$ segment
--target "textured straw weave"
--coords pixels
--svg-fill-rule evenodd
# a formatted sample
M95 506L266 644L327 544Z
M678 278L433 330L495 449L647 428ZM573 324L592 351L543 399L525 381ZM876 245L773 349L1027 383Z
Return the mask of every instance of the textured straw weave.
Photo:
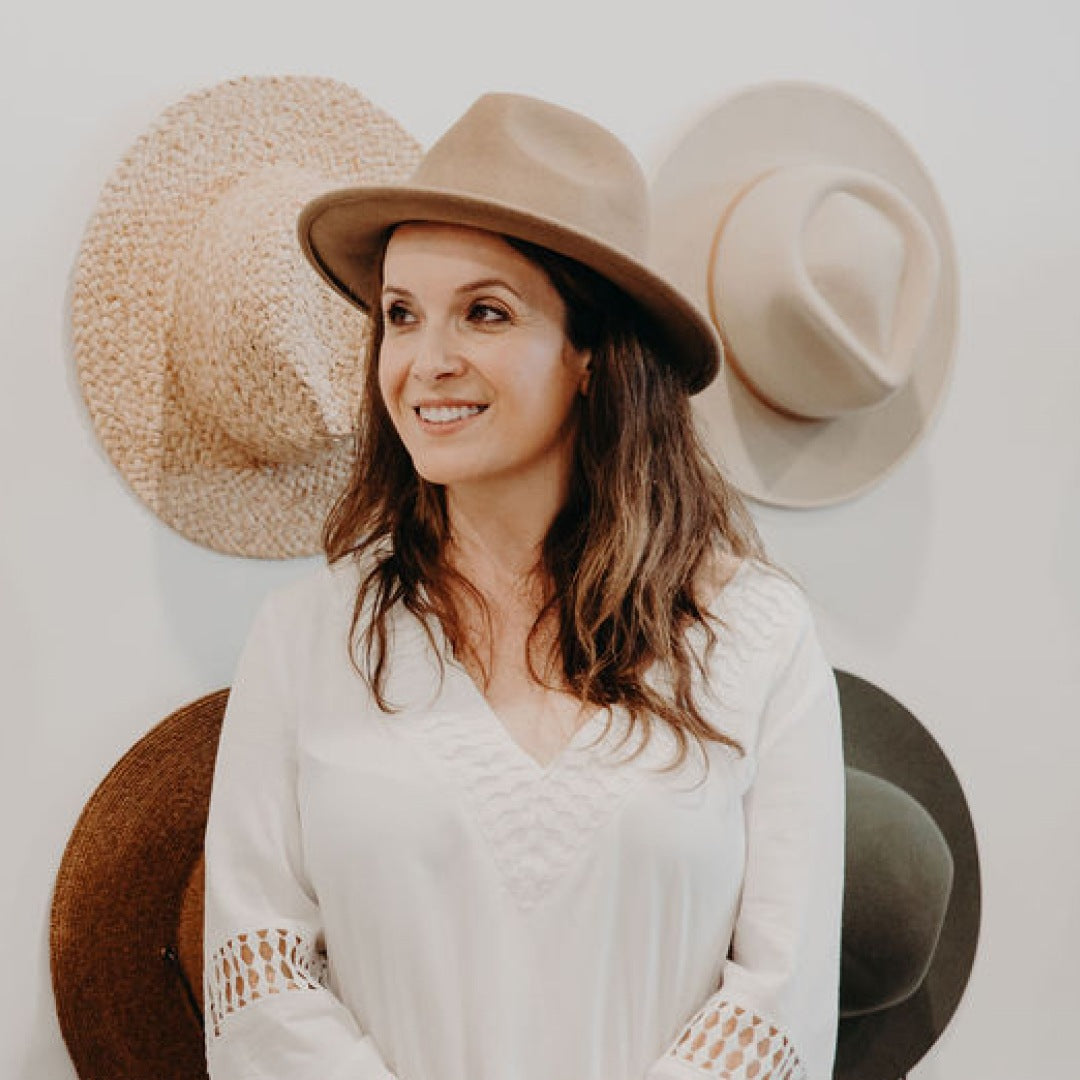
M71 835L58 872L53 899L50 944L53 988L61 1031L81 1080L204 1080L206 1073L200 1006L203 841L215 758L228 691L218 690L174 712L141 738L110 771L87 803Z
M75 361L91 418L109 456L138 496L168 524L195 542L229 554L272 559L316 553L322 521L347 472L360 390L359 360L370 329L366 316L327 289L302 256L296 237L297 212L315 195L344 185L397 182L410 174L420 155L419 145L393 119L347 85L323 78L271 77L234 79L181 99L136 141L107 182L84 238L75 274L72 317Z

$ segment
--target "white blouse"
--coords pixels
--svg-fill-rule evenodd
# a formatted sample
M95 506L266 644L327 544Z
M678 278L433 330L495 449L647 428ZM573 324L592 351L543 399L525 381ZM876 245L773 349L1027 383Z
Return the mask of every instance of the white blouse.
M762 565L745 561L713 606L725 625L699 688L713 724L738 739L746 754L709 742L707 779L696 742L679 771L660 773L678 746L669 728L656 723L645 753L627 762L638 737L618 748L629 721L620 708L594 715L550 765L543 767L512 738L463 668L447 655L441 680L436 653L418 620L402 609L394 618L387 695L400 711L382 713L349 661L347 638L358 575L351 563L323 569L269 595L256 618L236 672L218 752L206 838L205 1003L208 1066L212 1080L773 1080L829 1080L836 1034L843 857L843 770L836 686L800 590Z

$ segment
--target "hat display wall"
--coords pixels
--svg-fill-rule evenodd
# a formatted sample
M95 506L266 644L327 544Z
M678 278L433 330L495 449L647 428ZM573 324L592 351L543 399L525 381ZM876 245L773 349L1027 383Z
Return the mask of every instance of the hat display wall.
M52 907L50 940L53 989L62 1034L81 1080L206 1080L202 1018L203 844L216 752L229 691L221 689L173 712L149 731L120 760L90 797L69 839L57 876ZM847 771L847 833L840 1014L835 1080L897 1080L930 1049L952 1016L971 970L979 928L980 886L974 830L957 776L928 731L901 705L874 684L838 671Z
M610 279L641 306L672 346L667 350L692 394L712 381L722 358L722 346L704 308L678 289L648 259L649 200L647 182L635 157L614 134L585 116L547 102L519 94L489 93L478 99L428 151L407 183L400 185L367 184L324 194L303 210L299 224L301 243L314 266L341 295L366 309L371 307L377 274L376 257L388 228L406 221L419 220L473 226L524 239L575 259Z
M717 104L677 142L653 178L653 256L656 266L709 311L723 338L727 362L722 376L695 401L709 446L737 488L758 501L784 507L821 507L855 496L881 479L914 448L942 403L953 359L958 308L956 252L943 204L920 158L892 125L865 104L832 88L799 82L775 82L743 89Z
M316 553L325 512L347 477L361 390L360 359L370 332L367 317L326 289L307 264L296 240L296 214L315 194L347 184L392 182L409 174L420 156L419 145L397 122L351 87L323 77L237 78L189 95L169 108L131 147L103 189L79 251L73 286L72 330L78 376L95 430L110 459L139 498L184 537L221 552L248 557L282 558Z
M908 709L877 685L846 672L837 671L847 780L847 861L841 951L840 1018L834 1080L899 1080L924 1057L950 1022L965 990L976 953L981 916L981 886L976 837L967 801L956 773L932 735Z

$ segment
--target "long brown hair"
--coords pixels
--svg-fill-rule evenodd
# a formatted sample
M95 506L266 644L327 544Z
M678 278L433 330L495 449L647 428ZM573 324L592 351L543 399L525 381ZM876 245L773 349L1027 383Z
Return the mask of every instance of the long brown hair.
M736 741L709 723L693 695L693 671L701 671L717 636L696 586L719 555L764 558L760 540L743 502L712 461L695 428L689 395L674 368L660 359L667 344L639 307L607 279L572 259L513 237L504 239L546 273L567 307L567 335L573 347L591 351L588 393L579 399L576 443L568 495L543 541L541 564L548 597L528 636L530 648L542 625L554 625L555 650L565 688L590 705L625 707L631 723L627 737L642 724L648 739L650 715L670 725L680 750L672 769L684 761L689 736L741 749ZM456 655L470 654L487 671L465 634L456 596L467 595L486 611L482 596L445 558L450 534L444 489L419 477L386 409L378 385L378 356L383 334L381 304L372 305L373 333L365 364L365 386L351 479L324 524L323 545L330 564L351 556L364 566L349 633L352 661L384 711L395 711L385 695L389 618L400 603L421 621L434 648L436 619ZM692 651L686 633L695 624L705 630L705 652ZM667 676L655 687L645 676L655 662Z

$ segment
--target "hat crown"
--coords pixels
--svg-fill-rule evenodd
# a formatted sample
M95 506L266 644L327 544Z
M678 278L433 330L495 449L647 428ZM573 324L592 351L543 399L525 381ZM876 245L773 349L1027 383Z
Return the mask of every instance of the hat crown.
M843 928L843 964L840 994L840 1015L847 1018L888 1009L910 998L924 981L940 937L952 889L955 869L948 842L928 811L905 790L883 778L849 765L846 771L846 865Z
M508 93L491 93L483 96L428 150L411 179L415 185L500 204L574 228L634 256L644 258L649 228L647 183L637 160L616 136L587 117L539 99Z
M329 185L321 175L288 163L257 170L234 184L198 220L178 261L168 362L188 414L267 464L307 462L352 429L359 402L359 383L353 360L361 354L370 329L366 317L317 286L294 240L295 218L300 206Z
M753 181L719 224L710 278L713 305L740 373L763 399L792 415L810 419L829 419L882 404L908 382L936 300L941 260L930 229L914 206L900 191L873 174L855 169L810 163L778 167Z

